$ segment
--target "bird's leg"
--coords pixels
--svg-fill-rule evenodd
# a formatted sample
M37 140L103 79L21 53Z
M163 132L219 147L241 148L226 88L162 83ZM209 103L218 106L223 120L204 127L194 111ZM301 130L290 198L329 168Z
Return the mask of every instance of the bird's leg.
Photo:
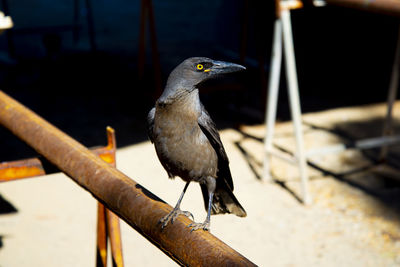
M191 227L193 229L190 231L196 231L194 230L202 229L208 231L210 230L210 219L212 207L212 204L214 193L216 186L216 182L215 178L211 177L209 177L206 179L206 183L208 190L209 197L207 211L207 215L206 220L202 223L192 223L187 227Z
M214 193L212 191L210 194L209 192L209 197L208 210L206 220L202 223L192 223L187 227L191 227L192 228L191 231L196 231L194 230L202 229L208 231L210 230L210 221L211 211L212 201Z
M188 217L192 217L193 221L194 219L193 214L188 211L181 211L180 209L180 205L184 195L190 182L187 182L182 192L174 209L167 215L160 219L159 223L161 223L161 227L164 228L169 222L173 223L180 214L182 214Z

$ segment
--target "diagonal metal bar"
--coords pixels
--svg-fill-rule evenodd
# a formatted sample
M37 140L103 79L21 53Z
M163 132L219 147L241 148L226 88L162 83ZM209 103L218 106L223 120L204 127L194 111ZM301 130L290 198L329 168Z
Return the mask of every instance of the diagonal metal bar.
M111 166L79 143L4 93L0 90L0 123L40 153L82 187L88 191L101 202L151 242L179 264L189 266L255 266L253 263L208 232L202 231L191 232L187 226L191 221L182 215L173 224L162 230L157 221L171 211L172 207L164 202L139 184Z

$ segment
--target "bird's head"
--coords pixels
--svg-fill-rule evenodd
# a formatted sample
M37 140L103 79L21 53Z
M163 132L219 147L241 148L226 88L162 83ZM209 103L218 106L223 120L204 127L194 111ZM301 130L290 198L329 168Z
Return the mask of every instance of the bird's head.
M186 90L191 90L196 89L197 85L209 79L225 73L231 73L247 69L240 65L232 63L220 61L213 60L205 57L193 57L185 60L172 71L168 79L166 88L163 94L165 98L165 96L172 96L172 94L179 93L175 91Z
M205 57L193 57L187 59L175 68L173 72L178 72L178 75L182 75L182 77L189 81L193 86L195 86L204 81L214 77L218 75L226 73L230 73L240 71L246 68L237 64L226 62L213 60Z

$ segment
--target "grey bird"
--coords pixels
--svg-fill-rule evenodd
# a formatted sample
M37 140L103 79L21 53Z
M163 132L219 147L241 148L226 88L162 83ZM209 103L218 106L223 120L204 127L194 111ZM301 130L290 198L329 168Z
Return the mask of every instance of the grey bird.
M233 194L234 187L229 166L229 162L218 132L216 126L200 101L198 85L208 79L224 73L236 72L246 68L237 64L213 60L202 57L194 57L185 60L172 71L162 94L148 114L148 134L151 141L155 146L156 152L161 163L167 172L170 179L176 176L181 177L186 183L182 193L174 209L166 216L159 220L163 229L169 222L173 223L179 214L194 217L189 211L180 211L180 205L189 184L193 181L200 184L207 213L207 217L203 223L193 223L188 226L194 230L203 229L209 231L210 227L210 214L232 213L241 217L246 217L246 212Z

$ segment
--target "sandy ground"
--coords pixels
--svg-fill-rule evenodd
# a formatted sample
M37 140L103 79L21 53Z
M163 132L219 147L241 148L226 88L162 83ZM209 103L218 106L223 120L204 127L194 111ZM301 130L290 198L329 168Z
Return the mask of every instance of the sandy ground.
M262 143L235 130L230 129L220 132L230 160L235 186L235 194L247 211L248 216L242 219L232 215L213 216L211 220L211 232L259 266L400 266L400 224L398 211L367 191L309 167L311 177L310 186L314 201L313 205L303 206L295 197L299 184L296 170L276 159L272 159L273 175L283 183L261 181ZM95 256L96 200L62 173L1 184L0 194L17 209L16 213L0 215L0 266L95 266ZM117 153L117 165L120 170L172 205L176 203L184 184L180 179L169 180L157 158L152 144L145 142L119 149ZM170 259L123 222L122 227L125 266L177 266ZM385 110L383 105L336 110L306 115L304 119L328 128L341 122L360 122L369 111L373 110L378 118L382 118ZM351 150L339 154L312 158L314 162L324 164L340 172L370 161L357 151ZM194 184L189 187L181 208L192 211L197 222L204 220L206 214L198 184ZM306 147L336 142L338 138L309 127L305 130ZM293 150L290 124L286 123L277 126L276 143L287 146L288 150ZM241 130L255 137L263 137L263 126L246 126ZM359 175L367 179L379 184L379 179L372 179L370 170ZM386 166L379 166L371 171L381 170L390 168Z

